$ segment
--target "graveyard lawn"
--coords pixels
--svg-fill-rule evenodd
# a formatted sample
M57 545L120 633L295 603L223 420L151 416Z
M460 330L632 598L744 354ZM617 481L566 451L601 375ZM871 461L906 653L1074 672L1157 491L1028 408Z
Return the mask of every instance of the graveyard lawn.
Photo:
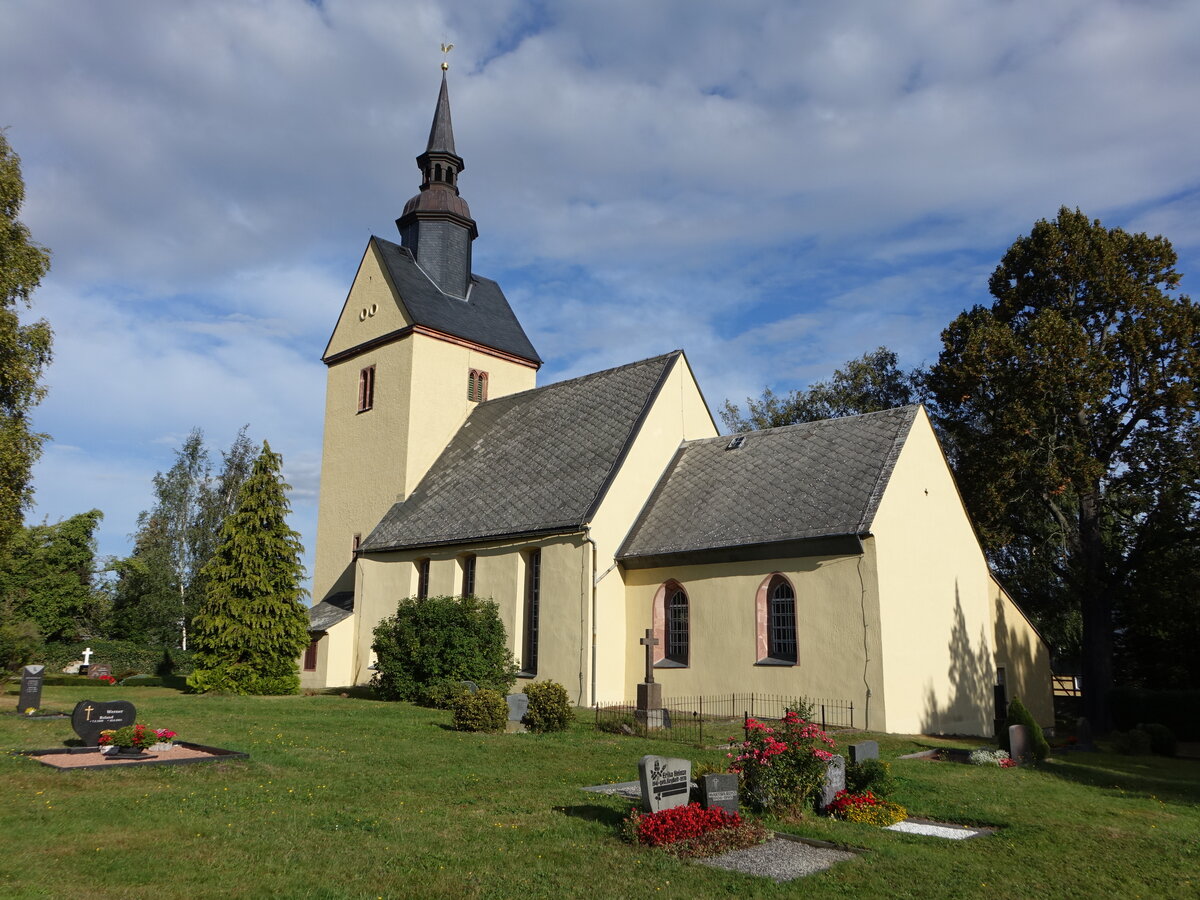
M137 689L138 720L169 723L196 742L250 753L246 761L105 771L56 771L27 758L0 754L0 897L182 898L299 897L797 897L1003 897L1196 897L1200 839L1200 762L1076 753L1030 768L1006 769L895 759L899 755L938 746L972 747L970 742L876 736L900 783L894 798L914 815L938 821L999 826L997 834L966 841L948 841L811 817L784 828L804 836L867 848L871 852L794 885L696 865L620 841L618 830L629 801L580 791L580 786L636 778L638 758L647 753L687 757L697 764L724 761L724 752L593 731L588 714L565 733L484 735L451 731L450 714L401 704L331 696L274 698L187 696L166 688ZM0 748L41 750L73 737L68 721L2 716ZM46 686L44 705L70 709L89 688ZM16 707L15 689L0 700Z

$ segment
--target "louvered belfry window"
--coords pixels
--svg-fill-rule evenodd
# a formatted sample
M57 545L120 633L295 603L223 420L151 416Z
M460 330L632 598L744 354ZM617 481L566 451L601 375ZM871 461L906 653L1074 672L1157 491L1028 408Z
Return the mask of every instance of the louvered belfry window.
M468 376L468 400L472 402L481 402L487 400L488 377L488 373L484 371L475 369L470 369Z
M689 602L686 593L680 588L675 588L669 598L666 611L667 627L667 643L665 657L671 661L687 665L689 657Z
M777 578L770 587L768 617L769 654L771 658L794 663L797 659L797 641L795 596L791 585L784 578Z
M375 366L371 365L360 370L358 401L358 412L368 411L373 408L373 404L375 381Z

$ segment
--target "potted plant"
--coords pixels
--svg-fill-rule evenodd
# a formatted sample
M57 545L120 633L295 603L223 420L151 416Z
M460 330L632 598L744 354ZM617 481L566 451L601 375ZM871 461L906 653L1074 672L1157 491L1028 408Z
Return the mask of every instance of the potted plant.
M98 740L102 752L114 758L133 758L143 755L148 750L162 751L171 749L176 733L167 729L154 729L142 723L126 726L119 729L102 731Z

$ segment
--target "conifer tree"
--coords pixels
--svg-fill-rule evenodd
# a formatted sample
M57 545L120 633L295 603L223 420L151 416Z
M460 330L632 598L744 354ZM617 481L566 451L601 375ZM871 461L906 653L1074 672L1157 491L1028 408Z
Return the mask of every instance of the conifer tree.
M298 657L308 643L308 619L301 601L304 591L300 585L304 570L300 560L302 549L298 534L287 525L286 516L290 509L281 472L282 460L265 442L249 477L241 487L236 511L224 521L219 550L203 571L208 591L193 621L196 668L188 683L194 690L254 694L294 693L299 689Z

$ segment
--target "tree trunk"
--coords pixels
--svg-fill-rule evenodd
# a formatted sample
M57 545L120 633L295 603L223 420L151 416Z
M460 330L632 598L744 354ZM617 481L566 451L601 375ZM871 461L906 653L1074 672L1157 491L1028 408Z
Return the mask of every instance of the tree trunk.
M1082 495L1080 503L1080 546L1083 588L1081 602L1082 624L1082 687L1084 712L1095 734L1106 734L1112 729L1108 699L1112 687L1113 623L1112 585L1107 573L1100 523L1100 490L1098 484Z

